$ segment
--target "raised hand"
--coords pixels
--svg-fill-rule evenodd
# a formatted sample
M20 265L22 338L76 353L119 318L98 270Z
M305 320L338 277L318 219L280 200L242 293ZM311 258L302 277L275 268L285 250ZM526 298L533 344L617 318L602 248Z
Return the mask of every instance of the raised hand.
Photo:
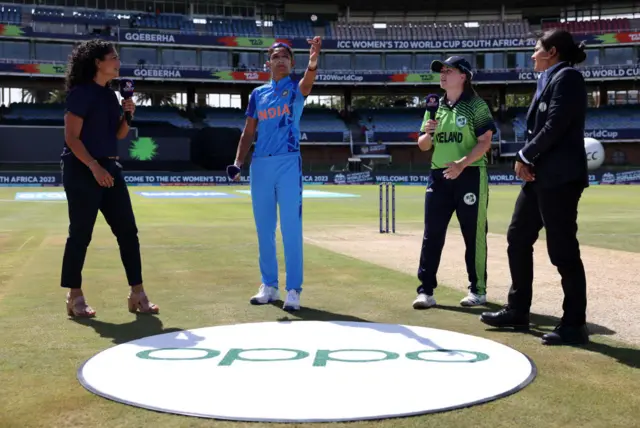
M316 36L312 39L307 39L308 43L312 46L310 47L309 66L313 68L316 66L319 59L321 48L322 41L320 36Z

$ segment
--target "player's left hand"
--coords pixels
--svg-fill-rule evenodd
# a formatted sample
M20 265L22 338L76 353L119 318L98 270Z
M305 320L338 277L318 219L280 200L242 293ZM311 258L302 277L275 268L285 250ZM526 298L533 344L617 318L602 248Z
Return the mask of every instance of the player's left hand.
M308 43L312 46L310 48L309 65L315 67L319 59L322 41L320 36L316 36L312 39L307 39Z
M456 179L461 173L464 169L465 168L463 164L459 161L455 162L450 162L445 165L449 168L445 169L445 170L443 174L446 179Z

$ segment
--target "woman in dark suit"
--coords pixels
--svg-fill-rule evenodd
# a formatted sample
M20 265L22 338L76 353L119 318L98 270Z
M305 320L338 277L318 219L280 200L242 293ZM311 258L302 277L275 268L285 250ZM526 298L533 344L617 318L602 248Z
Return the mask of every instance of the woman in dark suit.
M100 40L92 40L79 44L71 54L66 79L67 92L65 120L65 143L62 155L63 184L68 203L69 227L62 265L61 286L67 289L66 307L69 317L94 317L96 312L86 302L81 288L83 266L97 216L100 210L117 239L130 290L127 309L131 312L158 313L158 307L148 301L142 282L140 250L135 219L128 190L118 160L118 140L127 136L129 128L123 112L134 113L135 105L131 99L123 100L121 108L114 90L110 88L111 81L119 75L120 61L114 48L110 43Z
M533 272L533 248L541 228L545 228L548 253L551 261L560 273L564 293L563 316L560 323L552 333L546 334L542 337L543 344L583 344L589 341L586 326L586 278L577 238L577 215L579 201L584 190L589 186L587 160L584 145L584 134L587 99L586 85L581 72L573 67L585 60L584 44L576 44L571 34L563 30L550 30L539 38L532 57L536 71L542 73L538 81L537 90L527 115L527 142L516 156L515 173L524 182L517 200L507 236L509 261L512 283L506 308L498 312L484 312L480 321L495 327L512 327L518 329L528 329L532 294Z

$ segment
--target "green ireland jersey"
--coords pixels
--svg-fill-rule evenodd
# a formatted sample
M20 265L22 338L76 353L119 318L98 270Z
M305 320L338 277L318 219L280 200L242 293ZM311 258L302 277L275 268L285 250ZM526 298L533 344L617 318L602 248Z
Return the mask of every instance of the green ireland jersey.
M495 134L496 129L491 112L486 102L477 95L469 95L463 94L459 100L451 107L445 104L445 99L441 98L439 107L436 113L436 120L438 124L433 137L432 169L446 168L446 164L460 159L468 155L477 143L477 138L490 130ZM486 153L483 157L471 164L471 166L487 166ZM427 111L424 116L420 131L425 132L426 124L429 119L429 112Z

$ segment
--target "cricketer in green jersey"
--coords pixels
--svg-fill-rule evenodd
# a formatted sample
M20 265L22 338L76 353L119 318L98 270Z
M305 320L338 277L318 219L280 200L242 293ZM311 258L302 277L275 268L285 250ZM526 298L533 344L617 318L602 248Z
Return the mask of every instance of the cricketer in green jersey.
M441 98L435 114L435 120L430 120L430 111L425 112L418 142L420 149L424 151L433 150L431 171L425 197L425 226L418 271L419 286L417 290L418 295L413 304L414 309L425 309L437 304L432 294L437 286L437 274L448 226L454 211L457 216L466 247L465 260L469 283L469 294L460 302L462 306L486 305L487 263L487 238L488 178L486 168L487 159L486 154L490 148L493 134L497 131L491 112L486 102L476 94L471 84L473 76L470 65L463 57L453 56L444 61L434 61L431 66L432 71L440 74L441 87L445 90L445 95Z

